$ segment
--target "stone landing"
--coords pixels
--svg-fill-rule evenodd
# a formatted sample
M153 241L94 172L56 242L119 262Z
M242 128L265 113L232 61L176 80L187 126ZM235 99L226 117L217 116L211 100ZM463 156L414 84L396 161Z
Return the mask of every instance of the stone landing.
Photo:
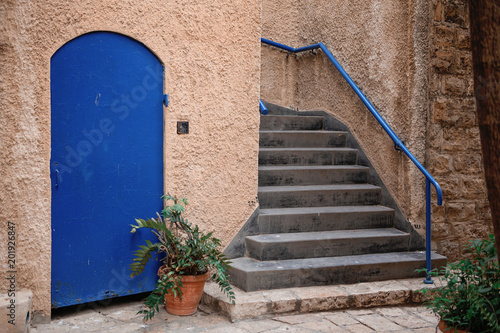
M423 283L423 278L392 280L352 284L281 289L246 292L233 286L236 297L236 304L230 304L216 284L211 282L206 284L201 304L220 314L227 316L232 322L251 318L272 317L282 315L292 315L326 311L361 309L384 306L399 306L407 304L418 304L423 302L423 296L417 290L426 289L434 289L441 285L437 278L432 286Z

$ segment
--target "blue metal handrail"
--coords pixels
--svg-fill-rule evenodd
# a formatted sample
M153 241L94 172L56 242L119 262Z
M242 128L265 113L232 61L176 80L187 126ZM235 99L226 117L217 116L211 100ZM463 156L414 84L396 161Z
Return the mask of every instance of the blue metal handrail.
M259 108L261 112L263 115L267 115L268 114L268 110L267 107L266 107L261 99L259 99Z
M261 37L261 42L293 53L297 53L317 49L321 49L337 69L368 109L394 142L395 149L399 150L404 152L423 174L426 178L426 264L427 274L424 282L429 284L433 283L430 273L431 269L431 253L430 251L431 245L431 183L437 191L437 204L441 207L443 198L441 187L433 177L407 148L398 137L392 129L382 117L372 104L362 92L324 44L320 43L298 48L293 48Z

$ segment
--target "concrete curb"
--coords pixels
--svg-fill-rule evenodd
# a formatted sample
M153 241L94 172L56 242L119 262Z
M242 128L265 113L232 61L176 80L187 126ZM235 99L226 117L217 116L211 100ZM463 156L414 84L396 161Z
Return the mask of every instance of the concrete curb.
M227 298L220 290L217 284L211 282L206 284L201 303L210 309L228 317L232 322L245 319L288 314L294 314L338 310L367 308L381 306L393 306L397 305L422 303L424 299L422 294L417 290L426 289L435 289L442 284L435 277L435 284L429 285L423 283L423 278L381 281L355 284L281 289L249 292L245 292L233 286L236 297L236 304L230 304Z

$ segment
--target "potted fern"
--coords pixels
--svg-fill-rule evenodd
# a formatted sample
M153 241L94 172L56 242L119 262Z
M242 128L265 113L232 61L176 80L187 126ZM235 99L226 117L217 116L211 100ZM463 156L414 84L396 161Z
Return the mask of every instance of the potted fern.
M219 250L221 244L219 239L213 237L211 232L207 234L200 231L198 225L192 226L182 215L187 205L187 201L168 194L162 197L165 203L165 207L162 211L161 215L157 213L157 217L145 220L136 218L137 225L132 225L131 233L135 233L138 229L148 228L159 238L156 243L147 240L145 245L140 245L138 250L134 252L134 259L130 266L131 278L142 273L145 266L155 252L163 263L158 272L159 278L155 288L144 302L147 309L137 312L144 315L144 321L151 319L159 310L159 306L165 301L167 312L178 315L185 315L194 314L201 299L205 282L209 278L216 282L232 303L234 303L235 296L229 283L227 273L230 262Z
M423 294L430 292L430 297L424 304L441 318L439 328L444 332L491 332L500 333L499 321L500 317L500 271L494 236L490 234L486 240L474 240L466 247L465 252L469 253L470 257L448 265L439 272L443 277L445 284L433 291L422 289ZM432 275L437 275L438 271L433 271Z

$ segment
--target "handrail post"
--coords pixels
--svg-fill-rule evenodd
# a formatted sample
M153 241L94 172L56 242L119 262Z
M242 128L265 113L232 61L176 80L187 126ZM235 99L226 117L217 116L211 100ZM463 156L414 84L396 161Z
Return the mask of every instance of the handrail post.
M431 186L430 182L428 178L426 178L426 277L424 281L425 284L434 284L431 276Z

